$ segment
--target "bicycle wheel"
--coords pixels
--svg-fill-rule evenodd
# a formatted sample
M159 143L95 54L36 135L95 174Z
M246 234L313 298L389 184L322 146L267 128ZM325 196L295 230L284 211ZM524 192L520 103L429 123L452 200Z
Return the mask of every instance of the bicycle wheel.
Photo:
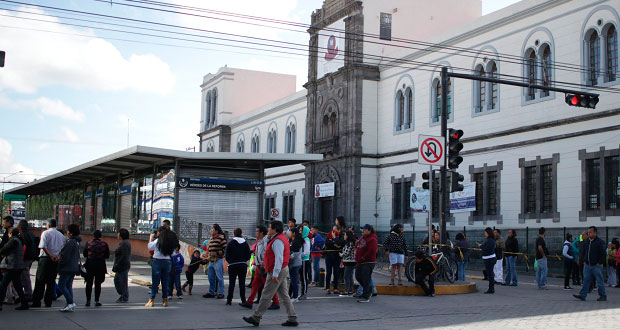
M456 279L457 264L456 263L453 259L446 259L444 268L445 272L445 277L450 283L454 283Z
M406 263L405 266L405 274L409 282L414 282L415 280L415 258L409 258Z

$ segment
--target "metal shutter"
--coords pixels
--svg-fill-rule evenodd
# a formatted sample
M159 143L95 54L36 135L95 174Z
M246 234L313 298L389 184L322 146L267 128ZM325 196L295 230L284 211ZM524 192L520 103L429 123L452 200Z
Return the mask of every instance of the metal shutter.
M132 211L132 193L121 196L119 197L120 203L120 218L119 220L120 224L120 228L130 230L132 217L131 211ZM121 186L131 185L134 180L130 178L122 180Z
M96 217L95 228L93 228L93 230L97 229L101 230L102 226L102 218L103 214L102 201L102 197L96 197ZM99 189L103 190L103 185L101 185L96 189L100 190ZM96 195L96 190L95 193Z

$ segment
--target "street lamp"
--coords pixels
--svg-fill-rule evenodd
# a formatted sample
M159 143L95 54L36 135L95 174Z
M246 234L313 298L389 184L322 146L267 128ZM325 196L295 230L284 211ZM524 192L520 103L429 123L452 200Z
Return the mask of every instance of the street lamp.
M0 208L0 216L1 218L4 214L4 189L6 181L6 179L10 178L11 176L24 172L21 170L16 172L15 172L7 176L3 177L2 188L2 194Z

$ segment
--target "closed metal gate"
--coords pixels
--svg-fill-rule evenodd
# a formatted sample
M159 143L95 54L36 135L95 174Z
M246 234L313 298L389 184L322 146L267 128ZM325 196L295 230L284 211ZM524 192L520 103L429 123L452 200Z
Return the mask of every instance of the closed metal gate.
M119 220L120 224L120 228L131 230L132 216L132 193L120 196L119 200L120 202L120 218ZM122 180L121 186L131 185L134 179L129 178Z

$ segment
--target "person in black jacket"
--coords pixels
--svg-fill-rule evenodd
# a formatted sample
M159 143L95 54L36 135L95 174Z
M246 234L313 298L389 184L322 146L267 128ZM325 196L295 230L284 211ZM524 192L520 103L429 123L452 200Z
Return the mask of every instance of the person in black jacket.
M331 287L332 282L334 288L333 293L339 294L338 288L341 258L339 253L344 245L344 241L341 234L341 227L338 225L334 225L333 230L329 233L328 238L325 243L325 250L328 251L324 253L326 266L325 288L328 294L332 294ZM331 279L333 273L333 282L329 280ZM339 223L343 223L341 219Z
M402 267L406 260L407 252L407 245L406 240L403 234L403 224L395 224L390 233L386 238L383 244L390 262L391 268L391 277L389 285L394 285L394 279L396 271L398 272L398 285L402 287Z
M516 233L514 229L510 229L508 233L508 237L505 242L505 256L507 267L507 274L504 284L510 286L517 286L518 282L516 270L516 266L517 254L519 251L518 241L516 237Z
M188 294L192 295L193 284L194 274L202 264L203 265L207 263L201 257L200 250L194 250L191 259L190 263L186 269L185 273L186 277L186 282L182 286L182 291L184 292L189 285Z
M22 270L21 277L21 281L23 288L24 296L27 302L32 300L32 287L30 275L30 270L33 262L37 259L39 252L34 234L28 231L28 222L25 220L20 220L17 226L20 232L20 236L23 240L24 246L25 246L24 259L25 268Z
M101 285L105 280L105 276L107 272L106 261L110 256L109 247L107 243L101 240L102 234L101 230L95 230L93 234L94 239L88 242L83 250L83 254L86 260L84 265L87 271L84 277L86 283L85 287L86 301L85 307L89 307L91 303L92 288L94 283L95 289L95 306L99 307L103 305L100 303Z
M114 282L115 288L119 296L116 302L119 303L128 303L128 275L131 264L131 244L129 240L129 231L123 228L119 230L118 238L122 240L114 252L114 257L113 272L115 273Z
M242 303L246 303L245 290L245 278L247 271L247 263L251 256L251 251L248 244L243 237L241 228L235 228L233 238L227 245L225 253L225 259L228 263L229 285L226 305L231 305L235 286L235 281L238 277L239 283L239 290Z
M434 297L434 276L438 270L436 265L432 258L428 257L421 251L417 251L415 255L416 260L415 267L415 283L419 285L423 290L426 296ZM427 286L425 281L428 281L428 286Z
M484 292L487 294L494 294L494 286L495 282L493 269L497 261L495 253L496 247L496 242L494 238L494 232L490 227L486 227L484 233L486 241L480 245L482 252L482 256L488 281L489 281L489 286L487 291Z
M597 228L591 225L588 229L588 239L583 241L580 247L579 259L584 264L583 275L584 276L583 285L580 294L575 294L574 297L581 300L585 300L589 291L593 276L596 281L599 297L597 301L607 301L603 278L602 269L604 263L607 256L606 251L606 245L604 241L597 236Z
M20 299L21 306L15 308L18 310L26 310L29 308L22 289L21 278L21 273L25 266L23 259L23 247L22 242L19 237L19 230L14 228L9 233L9 235L4 245L0 250L0 255L4 257L1 263L1 265L6 271L0 285L0 312L2 309L2 305L4 301L9 284L12 283Z

